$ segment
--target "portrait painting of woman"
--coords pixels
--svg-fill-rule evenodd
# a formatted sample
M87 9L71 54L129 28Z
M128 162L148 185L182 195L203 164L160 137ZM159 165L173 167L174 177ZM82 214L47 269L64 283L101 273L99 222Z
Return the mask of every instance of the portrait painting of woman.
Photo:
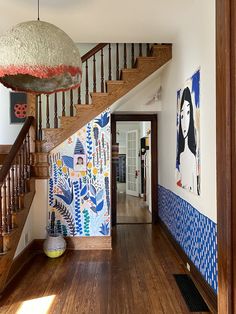
M197 144L197 136L199 132L197 132L195 125L194 108L193 99L189 86L186 86L183 90L182 95L180 98L180 102L178 115L177 136L177 156L176 160L177 176L177 185L185 189L198 195L200 194L199 179L199 152L196 152L199 148Z

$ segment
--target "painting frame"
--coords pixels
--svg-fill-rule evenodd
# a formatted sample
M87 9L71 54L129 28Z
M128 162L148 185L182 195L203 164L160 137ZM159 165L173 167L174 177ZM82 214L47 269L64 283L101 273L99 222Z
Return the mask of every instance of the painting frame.
M25 122L27 115L27 94L23 92L10 92L10 108L9 112L10 118L10 124L22 124Z

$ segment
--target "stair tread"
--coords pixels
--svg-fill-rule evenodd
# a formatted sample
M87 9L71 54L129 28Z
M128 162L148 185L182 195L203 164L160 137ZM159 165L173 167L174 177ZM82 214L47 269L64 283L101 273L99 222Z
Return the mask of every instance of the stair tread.
M159 57L151 56L140 56L135 59L139 60L152 61L156 61L158 58Z
M95 106L93 105L95 104L76 104L75 107L78 108L76 107L83 109L87 109Z
M73 120L77 120L78 118L78 116L60 116L59 119L62 120L70 120L68 119Z
M42 128L43 131L51 132L55 132L56 131L61 132L61 128Z
M132 72L130 73L134 72L135 73L141 71L139 69L135 68L124 68L120 70L123 72Z
M0 257L3 256L7 255L11 250L3 250L5 251L0 253Z
M15 227L8 232L3 232L2 235L5 236L10 236L17 232L18 229L19 228ZM16 214L18 213L13 213Z
M105 93L101 92L91 92L90 94L92 97L95 96L107 97L108 95L108 93L103 92Z
M125 84L126 83L122 80L108 80L107 79L106 84L113 84L116 85L114 84L121 85Z

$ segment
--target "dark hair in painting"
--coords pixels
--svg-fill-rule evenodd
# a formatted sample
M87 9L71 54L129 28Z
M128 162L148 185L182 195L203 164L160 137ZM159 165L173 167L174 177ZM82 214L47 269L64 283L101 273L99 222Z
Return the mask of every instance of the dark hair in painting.
M190 120L188 132L188 146L191 152L196 156L196 148L195 131L193 115L193 107L191 95L190 90L187 86L183 92L181 100L180 109L179 126L178 145L177 163L180 164L180 154L184 151L185 147L185 142L182 130L181 115L181 111L185 100L190 103L189 109L190 107Z

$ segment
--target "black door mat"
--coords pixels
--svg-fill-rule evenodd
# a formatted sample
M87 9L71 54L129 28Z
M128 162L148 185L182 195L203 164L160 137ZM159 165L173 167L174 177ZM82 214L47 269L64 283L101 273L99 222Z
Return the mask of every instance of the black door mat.
M188 307L190 312L209 312L209 309L207 305L197 289L195 285L189 275L183 274L175 274L173 275L179 288L184 299Z

